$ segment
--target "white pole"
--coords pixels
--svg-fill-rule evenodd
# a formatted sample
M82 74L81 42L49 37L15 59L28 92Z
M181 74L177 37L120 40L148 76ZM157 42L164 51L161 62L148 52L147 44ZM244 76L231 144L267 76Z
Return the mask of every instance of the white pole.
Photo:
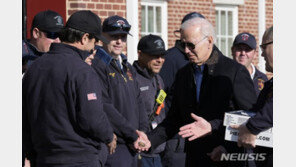
M265 22L266 18L265 15L265 0L258 0L258 20L259 24L258 29L259 35L258 37L259 41L258 40L259 46L262 42L262 38L266 28L264 27L266 27ZM265 69L265 61L263 57L261 55L262 52L260 48L259 49L258 54L259 58L259 62L258 66L260 71L264 73L266 72Z
M138 11L138 0L136 4L134 0L126 0L127 22L128 21L132 26L130 32L133 36L128 35L127 42L127 50L128 62L132 63L131 64L136 60L137 60L137 46L139 39L139 34Z

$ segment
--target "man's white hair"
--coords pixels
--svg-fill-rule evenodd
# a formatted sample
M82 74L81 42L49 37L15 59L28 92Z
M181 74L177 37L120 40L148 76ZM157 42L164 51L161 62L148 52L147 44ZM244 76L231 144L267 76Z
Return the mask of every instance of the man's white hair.
M181 29L184 30L188 28L194 26L198 26L196 27L201 29L201 33L206 36L212 36L215 44L216 42L216 36L214 28L211 23L207 20L203 18L195 17L197 18L193 18L186 21L181 25Z

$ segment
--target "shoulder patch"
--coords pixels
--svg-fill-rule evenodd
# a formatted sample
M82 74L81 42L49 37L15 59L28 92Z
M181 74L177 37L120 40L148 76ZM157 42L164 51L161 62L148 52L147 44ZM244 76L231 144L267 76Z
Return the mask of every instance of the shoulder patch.
M258 79L258 89L261 91L264 87L264 80L262 79Z
M95 100L97 100L97 96L96 93L88 93L87 96L88 101Z

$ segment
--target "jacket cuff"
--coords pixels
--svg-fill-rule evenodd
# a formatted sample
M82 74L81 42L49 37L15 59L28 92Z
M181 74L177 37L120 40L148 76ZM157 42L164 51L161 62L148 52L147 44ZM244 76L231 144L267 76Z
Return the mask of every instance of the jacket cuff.
M253 122L248 121L246 124L247 129L252 133L252 134L257 135L261 132L261 130L255 127L252 123Z
M217 131L220 127L222 123L222 120L216 119L209 121L210 125L211 123L212 132Z

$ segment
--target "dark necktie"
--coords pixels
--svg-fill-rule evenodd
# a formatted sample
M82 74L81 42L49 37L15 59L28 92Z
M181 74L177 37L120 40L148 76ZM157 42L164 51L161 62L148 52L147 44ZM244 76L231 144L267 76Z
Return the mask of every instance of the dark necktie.
M196 88L196 92L197 102L199 102L199 98L201 85L202 81L203 73L204 65L200 66L195 66L195 78Z

